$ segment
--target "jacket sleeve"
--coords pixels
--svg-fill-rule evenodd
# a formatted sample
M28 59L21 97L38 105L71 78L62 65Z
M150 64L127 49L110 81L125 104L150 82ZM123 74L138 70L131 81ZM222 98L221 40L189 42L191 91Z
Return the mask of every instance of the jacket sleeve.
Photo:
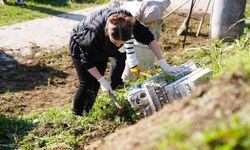
M136 22L134 26L133 34L135 39L139 42L144 43L142 44L148 45L155 39L153 34L150 32L148 28L143 25L138 21L136 19Z
M80 56L81 60L80 60L83 67L85 67L87 70L93 67L95 67L95 62L92 57L94 57L92 53L95 51L95 47L94 47L96 40L94 32L93 32L89 30L85 32L84 32L81 39L80 44L80 49L81 53Z
M133 37L124 44L126 52L127 60L127 61L129 68L134 68L132 67L138 66L139 63L138 62L136 54L134 48L134 39Z

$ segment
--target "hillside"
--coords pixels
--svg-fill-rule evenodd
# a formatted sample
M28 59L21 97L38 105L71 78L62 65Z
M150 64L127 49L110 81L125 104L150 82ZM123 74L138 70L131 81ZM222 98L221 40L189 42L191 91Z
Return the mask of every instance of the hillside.
M202 87L198 88L196 92L191 96L185 99L166 106L163 110L148 118L140 121L137 124L122 130L118 131L102 140L94 143L86 149L98 149L102 150L119 149L127 150L128 149L138 150L145 149L213 149L220 146L220 148L225 147L230 145L230 142L238 142L232 144L232 149L244 149L249 148L250 129L249 127L250 119L248 115L250 111L250 94L249 77L246 77L240 70L231 75L227 75ZM209 131L211 135L208 133L204 133L204 131ZM245 147L243 146L244 142L246 143Z

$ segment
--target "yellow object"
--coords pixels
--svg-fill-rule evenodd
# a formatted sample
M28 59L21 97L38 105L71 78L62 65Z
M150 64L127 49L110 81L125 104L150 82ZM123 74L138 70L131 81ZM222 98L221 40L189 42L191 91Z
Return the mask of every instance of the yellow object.
M140 72L140 68L137 66L134 67L129 70L134 74L138 76L139 76Z

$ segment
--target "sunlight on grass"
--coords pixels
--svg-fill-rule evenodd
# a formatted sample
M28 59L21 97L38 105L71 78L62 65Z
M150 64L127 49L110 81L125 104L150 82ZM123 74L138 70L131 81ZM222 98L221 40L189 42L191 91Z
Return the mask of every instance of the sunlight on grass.
M110 98L105 95L100 95L91 111L91 113L85 116L76 116L72 114L69 107L59 108L48 108L42 113L37 113L26 116L25 118L28 118L28 120L32 120L34 127L29 133L28 135L23 137L23 140L17 142L19 143L19 147L26 149L35 148L67 148L71 149L76 147L77 143L81 141L86 141L87 143L92 140L100 136L102 137L115 131L115 129L121 126L126 126L131 123L135 122L134 114L128 103L121 97L123 97L120 93L116 95L123 103L126 110L123 114L118 114L117 110L113 103L111 102Z
M175 149L188 150L192 149L193 150L207 149L208 150L223 150L246 149L250 149L250 131L249 122L244 121L246 119L250 110L248 106L248 111L242 111L238 114L233 115L229 120L225 118L221 117L217 117L217 119L212 121L207 121L206 125L202 129L193 131L194 126L190 120L182 120L180 123L178 120L178 123L174 121L170 122L165 122L163 125L164 129L162 132L163 136L159 137L160 141L156 146L153 146L148 149L155 148L153 149L164 150L170 148Z
M25 0L25 5L21 6L19 6L15 5L15 0L8 0L6 5L0 5L0 27L30 20L37 18L41 18L46 17L52 15L56 15L74 10L82 9L88 7L94 6L96 2L92 1L91 1L84 3L77 4L72 2L68 0L59 1L59 0L54 1L44 0Z

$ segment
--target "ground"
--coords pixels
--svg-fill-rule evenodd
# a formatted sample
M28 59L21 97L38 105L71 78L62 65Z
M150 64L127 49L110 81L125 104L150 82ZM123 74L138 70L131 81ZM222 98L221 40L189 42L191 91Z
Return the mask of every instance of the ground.
M229 119L233 113L237 113L243 105L249 105L249 90L247 85L248 81L239 70L238 74L228 75L219 81L214 81L196 91L193 95L179 102L168 105L161 111L155 115L140 121L134 126L119 130L123 126L117 127L107 127L106 129L112 128L112 131L103 129L103 134L95 134L77 143L77 149L85 149L87 144L94 143L86 148L93 149L117 149L121 147L125 149L139 149L156 148L155 142L158 140L164 141L164 136L162 130L170 126L170 131L172 126L177 127L176 122L167 122L170 120L180 120L191 119L195 126L188 132L201 129L203 125L209 122L214 125L214 115L222 116ZM0 102L1 106L0 110L0 114L9 115L27 115L33 112L43 112L47 107L52 106L58 107L67 106L70 108L75 90L78 86L76 74L68 50L67 46L60 49L51 51L45 50L41 46L33 45L32 49L32 55L20 55L17 53L9 53L13 49L1 49L1 57L5 56L6 61L0 61ZM191 19L189 32L186 43L186 49L182 49L183 36L176 37L176 32L186 17L186 13L174 13L164 20L164 31L160 40L161 46L166 54L167 61L172 65L181 64L192 58L192 55L189 55L189 50L195 47L199 47L207 45L211 41L208 36L209 30L208 16L207 16L199 37L194 36L198 26L202 14L194 14ZM34 135L44 135L49 131L43 130ZM170 149L178 149L174 143L169 143ZM84 130L74 130L75 134L80 135ZM115 133L105 138L103 138L115 130L117 129ZM109 126L108 121L102 125ZM149 142L150 145L144 144ZM145 132L137 132L139 130ZM99 141L95 140L102 139Z
M40 56L33 61L26 64L21 64L17 61L11 62L2 62L0 66L9 66L5 70L1 69L1 90L0 88L2 102L1 100L1 113L6 114L15 114L21 115L31 113L32 110L36 111L38 109L42 109L50 105L59 107L64 105L70 103L73 92L75 87L76 79L71 62L70 56L67 51L62 52L62 50L58 52L61 54L44 54ZM8 89L8 91L5 90Z
M8 49L1 51L7 58L13 58L9 61L1 62L0 77L1 86L0 87L0 105L1 103L0 113L7 115L27 115L33 112L42 112L47 108L51 106L59 107L66 106L71 107L72 99L78 84L76 74L74 70L69 52L67 47L62 48L55 51L44 51L41 47L33 45L32 49L33 55L24 56L15 54L11 55L5 53ZM161 37L160 41L162 47L167 54L167 57L171 57L176 56L184 58L178 62L180 64L190 59L189 56L182 57L183 55L182 42L183 36L176 37L176 31L184 20L186 15L183 13L175 13L164 20L164 36ZM192 33L187 37L186 48L204 45L208 38L208 28L207 19L201 31L201 36L195 38ZM78 143L78 149L84 148L88 144L93 142L97 139L102 138L112 131L108 131L103 134L98 134L94 137L87 138L83 141ZM195 32L201 16L196 14L192 18L190 25L190 33ZM177 62L172 60L174 59L168 59L169 63L174 64ZM37 135L42 135L45 130L41 130ZM115 126L111 128L122 128L122 126ZM108 130L111 127L107 127ZM170 22L175 22L174 24Z
M3 101L1 101L1 105L0 112L4 114L17 114L21 115L31 113L32 109L36 111L38 109L42 111L47 106L62 106L71 103L74 92L77 85L77 79L67 47L66 47L54 52L43 52L38 55L23 57L19 55L15 56L6 55L7 57L14 58L11 62L1 62L1 74L0 79L1 83L0 92L6 94L1 94L0 96ZM175 55L175 53L181 53L181 41L183 37L176 37L176 32L185 17L185 14L180 13L174 14L167 18L164 30L168 33L162 38L163 44L162 46L164 50L169 51L170 55ZM202 35L197 38L188 36L186 45L190 47L203 44L208 37L208 27L206 23L201 31ZM198 23L198 19L202 15L194 15L194 17L191 21L191 32L194 32ZM32 51L42 52L41 48L34 46ZM9 50L5 50L1 53L4 53ZM175 24L169 23L175 21ZM6 93L7 88L9 92Z

